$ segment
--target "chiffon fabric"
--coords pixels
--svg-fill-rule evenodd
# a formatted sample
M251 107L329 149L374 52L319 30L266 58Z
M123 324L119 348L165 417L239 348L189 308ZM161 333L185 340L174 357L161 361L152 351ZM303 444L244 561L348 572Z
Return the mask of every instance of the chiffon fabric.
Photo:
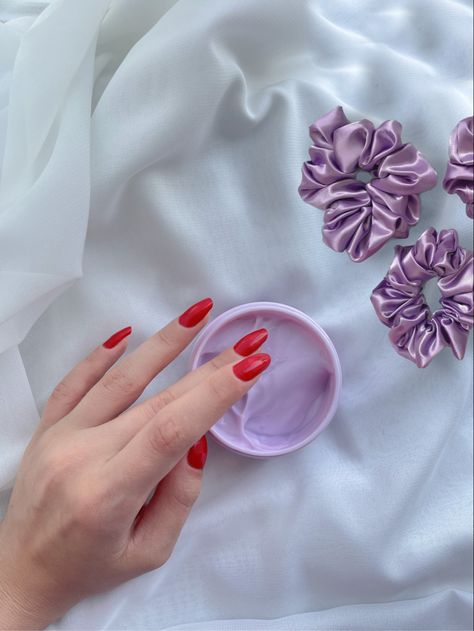
M0 0L0 339L0 514L4 512L20 459L51 389L88 351L122 327L132 324L131 349L192 303L210 294L217 314L244 302L271 301L294 305L315 319L332 338L342 363L343 383L340 405L331 424L312 444L292 454L258 462L226 451L211 440L202 493L167 565L78 605L50 628L61 630L133 629L298 630L469 629L472 613L472 344L460 362L446 348L424 371L394 352L369 298L393 260L393 240L359 266L327 247L321 239L322 216L298 197L302 164L307 156L309 124L340 104L349 120L403 121L403 138L415 145L439 174L445 173L448 136L458 121L471 114L472 6L460 0L334 0L325 3L314 0L58 0L51 2ZM422 194L422 214L404 244L412 245L428 227L457 229L460 247L470 248L473 222L465 215L456 196L447 195L440 185ZM145 397L184 374L189 350L146 390ZM430 280L424 290L428 305L436 303L440 293Z

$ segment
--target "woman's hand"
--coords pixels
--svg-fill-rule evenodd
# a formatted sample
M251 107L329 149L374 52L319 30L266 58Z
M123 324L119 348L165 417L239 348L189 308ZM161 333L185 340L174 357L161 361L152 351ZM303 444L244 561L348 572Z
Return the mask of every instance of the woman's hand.
M87 595L108 589L135 576L161 566L170 556L181 529L199 493L207 449L205 433L255 382L271 360L266 354L252 355L266 339L266 330L260 330L144 403L130 408L153 378L186 347L205 324L213 302L207 298L191 308L116 364L126 349L130 327L116 334L75 367L55 389L46 406L41 422L24 455L5 519L0 524L0 629L36 629L46 626Z

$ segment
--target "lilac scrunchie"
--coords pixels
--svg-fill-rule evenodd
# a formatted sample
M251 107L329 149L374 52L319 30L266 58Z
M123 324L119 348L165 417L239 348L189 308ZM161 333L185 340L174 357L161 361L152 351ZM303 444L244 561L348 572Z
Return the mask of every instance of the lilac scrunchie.
M453 130L450 137L449 146L449 161L443 183L444 188L450 194L456 193L466 205L466 213L472 219L474 215L474 145L473 131L474 121L472 116L460 121Z
M438 234L434 228L429 228L419 238L413 246L395 246L395 257L385 278L372 292L371 301L380 320L391 329L389 337L396 351L423 368L444 348L450 346L457 359L463 359L470 330L474 323L473 300L473 252L458 246L458 234L454 229L444 230ZM421 290L425 282L436 275L439 279L438 284L441 294L441 308L432 315Z
M339 252L346 250L353 261L359 262L366 259L377 251L392 237L404 238L408 235L410 227L419 220L419 194L433 187L437 179L436 172L411 143L402 143L401 137L402 125L394 120L385 121L377 129L368 119L350 124L340 105L316 121L310 128L310 135L314 144L309 149L310 160L304 163L299 193L304 201L325 211L323 231L323 239L328 246ZM374 176L369 183L356 179L357 170L368 171Z

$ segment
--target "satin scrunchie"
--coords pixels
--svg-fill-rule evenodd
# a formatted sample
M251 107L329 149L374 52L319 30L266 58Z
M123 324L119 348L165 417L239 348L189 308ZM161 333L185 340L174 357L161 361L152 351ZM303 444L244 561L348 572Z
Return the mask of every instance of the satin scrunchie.
M381 322L390 328L389 338L398 353L414 362L421 368L426 367L443 348L450 347L456 358L463 359L470 330L474 324L473 301L473 252L458 246L458 234L454 229L444 230L438 234L434 228L429 228L419 238L413 246L395 246L396 255L385 278L372 292L371 301ZM424 283L435 276L439 277L438 284L441 295L441 308L431 315L422 292Z
M316 121L310 128L310 135L313 143L309 151L310 158L303 166L299 194L304 201L324 211L323 240L332 249L339 252L346 250L351 259L356 262L363 261L376 252L391 238L403 238L408 236L410 227L418 222L420 207L419 194L433 187L437 179L436 173L428 162L412 144L401 142L402 125L396 120L384 121L377 129L368 119L350 124L340 105ZM357 171L368 171L372 176L371 182L367 182L357 179Z
M453 130L450 137L449 146L449 160L445 176L443 182L444 189L450 194L457 194L466 205L466 213L470 218L474 218L474 118L471 116L460 121Z

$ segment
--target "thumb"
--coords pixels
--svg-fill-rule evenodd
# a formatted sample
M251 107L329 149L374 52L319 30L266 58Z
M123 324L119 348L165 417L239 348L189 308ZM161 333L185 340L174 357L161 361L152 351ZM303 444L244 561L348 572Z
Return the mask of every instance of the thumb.
M173 550L180 533L191 510L199 495L203 476L202 472L207 456L207 439L203 436L162 480L158 485L150 501L140 510L134 525L129 545L129 553L133 563L142 571L148 571L161 566L167 561Z

